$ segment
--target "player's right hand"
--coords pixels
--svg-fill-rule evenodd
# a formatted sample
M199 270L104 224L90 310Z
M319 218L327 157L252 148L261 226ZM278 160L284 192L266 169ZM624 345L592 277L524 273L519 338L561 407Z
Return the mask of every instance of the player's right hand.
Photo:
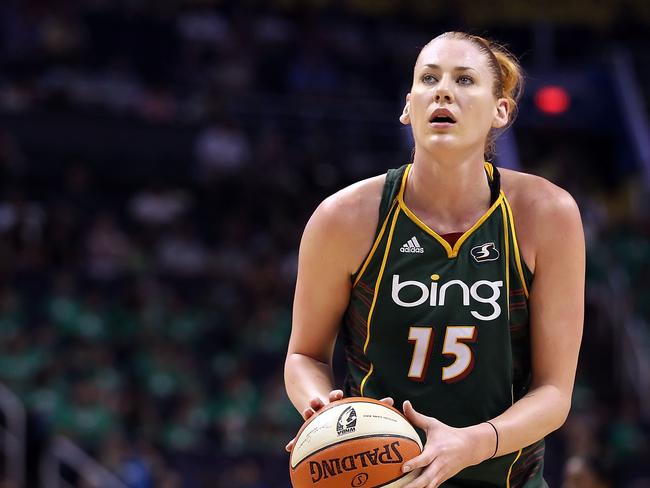
M345 396L342 390L333 390L329 392L327 404L320 397L312 398L309 403L309 407L305 408L302 413L303 418L306 421L328 404L340 400ZM296 438L295 437L285 446L286 452L291 452L295 443ZM393 407L394 401L391 397L387 397L380 400L382 402Z
M322 409L325 405L341 399L345 396L342 390L333 390L329 392L328 398L328 402L324 403L322 399L318 397L311 399L308 407L303 410L302 415L305 421L312 417L315 413Z

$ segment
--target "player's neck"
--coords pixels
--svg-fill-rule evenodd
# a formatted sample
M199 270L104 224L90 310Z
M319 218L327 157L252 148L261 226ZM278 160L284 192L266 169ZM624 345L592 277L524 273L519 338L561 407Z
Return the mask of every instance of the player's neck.
M471 227L490 206L490 192L484 167L483 154L466 154L461 157L433 158L428 155L419 158L416 152L414 164L408 179L405 198L407 206L440 233L457 232L464 231Z

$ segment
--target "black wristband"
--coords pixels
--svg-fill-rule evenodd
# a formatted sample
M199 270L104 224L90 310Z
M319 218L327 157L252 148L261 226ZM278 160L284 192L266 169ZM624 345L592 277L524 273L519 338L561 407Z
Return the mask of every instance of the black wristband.
M495 426L489 421L485 421L485 423L487 423L494 429L496 436L496 444L494 452L490 458L487 459L491 459L494 458L498 450L499 444L499 435L497 430Z

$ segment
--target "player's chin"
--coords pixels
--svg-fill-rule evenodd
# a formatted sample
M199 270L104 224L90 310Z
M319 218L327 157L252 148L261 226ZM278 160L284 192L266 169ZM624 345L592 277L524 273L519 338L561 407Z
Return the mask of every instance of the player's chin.
M429 132L422 140L424 148L427 152L438 152L448 150L456 150L460 149L464 146L463 141L459 138L457 134L451 133Z

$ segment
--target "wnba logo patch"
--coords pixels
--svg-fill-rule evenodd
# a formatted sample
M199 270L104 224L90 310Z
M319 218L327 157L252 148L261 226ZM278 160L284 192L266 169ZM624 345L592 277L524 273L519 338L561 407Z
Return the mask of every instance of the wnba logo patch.
M356 429L357 418L357 414L354 408L350 406L345 409L338 418L336 426L337 435L342 435L354 432Z
M494 242L486 243L473 247L470 252L472 256L476 262L493 261L499 259L499 252L496 248Z

